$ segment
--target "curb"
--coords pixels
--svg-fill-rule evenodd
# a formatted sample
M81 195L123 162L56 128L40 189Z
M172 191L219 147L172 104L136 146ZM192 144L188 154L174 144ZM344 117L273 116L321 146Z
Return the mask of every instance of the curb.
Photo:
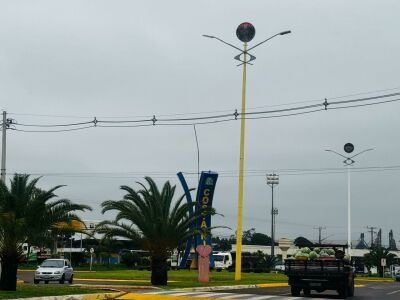
M116 292L112 293L107 293L87 294L68 295L58 296L51 296L37 297L25 298L23 299L30 300L97 300L110 299L114 299L123 295L127 293L125 292Z
M371 279L357 278L356 276L355 281L373 282L394 282L394 280L392 279Z

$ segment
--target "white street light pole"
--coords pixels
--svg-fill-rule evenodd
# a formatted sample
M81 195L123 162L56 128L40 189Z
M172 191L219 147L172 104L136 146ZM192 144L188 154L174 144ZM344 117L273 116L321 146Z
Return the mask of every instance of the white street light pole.
M351 171L350 167L355 163L355 159L354 161L353 158L365 152L373 150L374 149L370 148L362 151L354 155L350 156L346 156L330 149L324 151L332 152L346 159L343 162L347 168L347 214L348 232L347 236L348 250L348 255L351 259ZM348 154L352 153L354 149L354 145L350 143L346 143L344 146L344 151Z
M347 173L348 197L347 206L348 216L347 215L348 223L348 235L347 239L348 243L348 255L351 259L352 254L351 256L351 184L350 165L347 165Z

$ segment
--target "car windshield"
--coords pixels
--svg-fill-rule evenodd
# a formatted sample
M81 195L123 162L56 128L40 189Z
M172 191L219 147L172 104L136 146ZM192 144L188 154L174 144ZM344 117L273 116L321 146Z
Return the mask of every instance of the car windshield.
M223 261L224 256L222 255L214 255L214 261Z
M50 267L59 268L64 266L64 262L59 260L48 260L44 261L41 265L41 267Z

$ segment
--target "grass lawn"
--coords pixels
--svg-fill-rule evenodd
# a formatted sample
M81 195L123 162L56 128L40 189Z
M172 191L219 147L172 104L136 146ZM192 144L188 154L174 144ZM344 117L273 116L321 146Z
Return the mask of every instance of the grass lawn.
M26 298L30 297L53 296L66 295L81 294L102 293L106 292L103 290L89 289L76 287L56 285L52 286L53 285L17 285L17 292L5 291L0 291L0 299L7 299Z
M210 283L198 283L197 278L197 271L193 270L192 271L186 270L170 270L168 273L168 278L169 282L167 288L182 288L187 287L227 285L248 284L266 283L287 282L287 278L284 274L266 273L242 273L242 281L234 281L234 272L229 272L225 271L217 272L215 271L210 273ZM150 271L128 270L112 270L108 271L95 271L89 272L75 271L75 279L108 279L131 280L139 280L136 282L120 282L115 284L144 285L150 285L150 279L151 273Z

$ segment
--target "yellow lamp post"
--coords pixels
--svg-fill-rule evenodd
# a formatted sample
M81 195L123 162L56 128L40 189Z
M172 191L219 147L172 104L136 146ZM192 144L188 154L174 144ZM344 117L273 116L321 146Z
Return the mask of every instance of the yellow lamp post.
M240 135L240 144L239 167L238 192L238 209L237 218L236 243L235 280L241 280L241 264L242 242L242 227L243 195L243 188L244 166L245 132L246 97L246 78L247 64L251 64L250 62L256 59L256 57L249 53L249 51L277 36L291 33L291 31L285 31L278 33L259 43L252 47L248 48L248 43L255 37L255 28L250 22L244 22L239 25L236 31L237 38L244 43L243 50L215 36L207 35L202 35L205 37L215 39L223 43L240 51L238 55L233 58L241 62L238 66L243 65L242 86L242 97L240 118L241 122ZM243 60L241 57L243 54Z

